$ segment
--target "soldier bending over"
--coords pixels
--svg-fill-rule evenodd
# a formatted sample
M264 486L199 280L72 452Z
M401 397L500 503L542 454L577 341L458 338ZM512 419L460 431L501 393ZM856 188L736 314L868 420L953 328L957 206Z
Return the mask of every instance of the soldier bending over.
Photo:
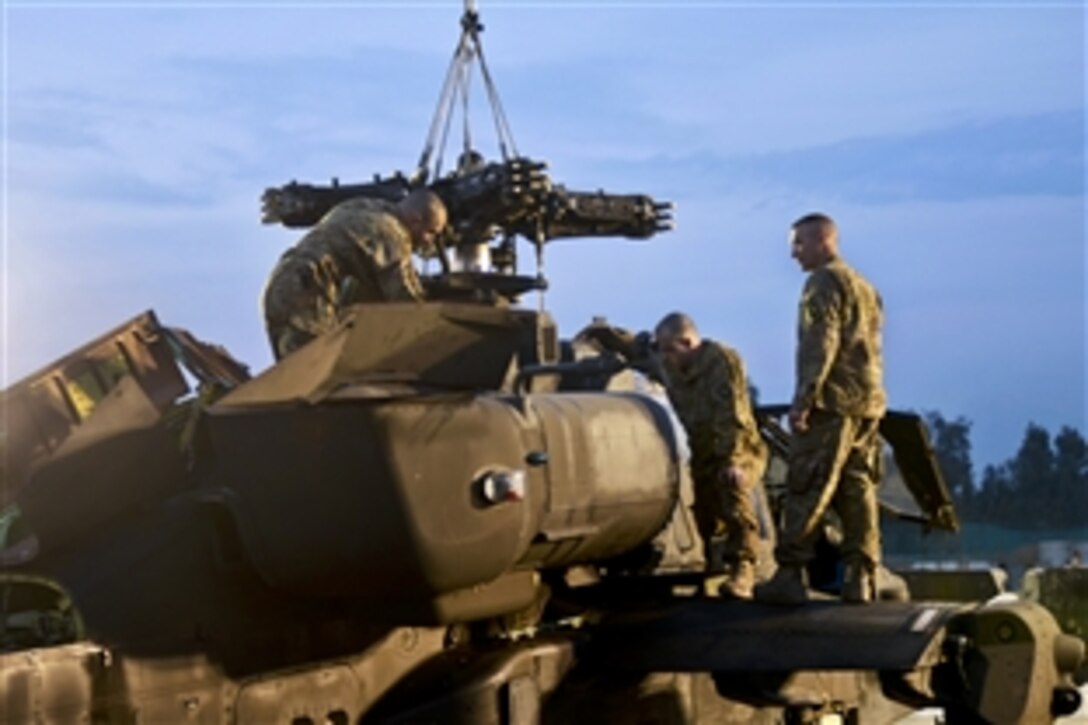
M838 256L837 225L824 214L810 214L793 223L790 239L792 255L809 275L803 290L799 311L796 391L788 417L793 434L782 525L775 554L779 567L773 579L755 589L757 600L792 605L807 600L807 583L804 567L813 557L813 547L829 504L837 510L843 525L842 551L846 566L842 597L849 602L867 602L875 598L875 571L881 560L877 492L881 469L881 443L877 430L887 404L882 381L881 331L883 315L881 298L873 287Z
M661 319L655 330L657 345L665 364L669 397L688 434L695 493L694 514L709 559L713 539L725 536L723 557L731 572L720 591L723 596L751 598L754 581L758 524L753 505L753 489L760 484L767 462L767 451L756 426L749 398L743 362L735 350L714 341L701 339L693 321L685 314L674 312Z
M336 325L341 307L358 302L422 300L423 290L412 263L412 251L424 256L433 254L435 238L447 222L447 211L440 198L428 189L417 189L397 203L365 198L353 199L336 205L297 244L282 255L269 280L263 295L263 312L274 355L279 359Z

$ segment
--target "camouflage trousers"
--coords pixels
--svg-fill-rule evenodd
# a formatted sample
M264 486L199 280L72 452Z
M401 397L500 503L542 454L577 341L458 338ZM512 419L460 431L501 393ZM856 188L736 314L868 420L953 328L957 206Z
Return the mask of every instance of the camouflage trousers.
M830 506L839 514L843 529L842 555L846 562L873 567L880 563L881 554L877 494L882 466L878 420L844 417L817 410L810 415L808 431L793 436L790 452L786 495L783 504L783 519L775 554L779 565L803 566L813 558L815 544L822 530L825 515Z
M741 470L741 481L734 483L727 479L728 462L722 462L703 471L693 471L695 501L693 508L696 524L707 551L707 559L711 559L710 548L715 540L722 540L721 557L725 563L731 564L744 560L755 563L759 534L759 524L755 510L755 490L760 486L766 462L753 460L737 467Z
M322 276L311 263L301 259L285 258L276 266L265 290L263 304L266 329L276 359L280 359L336 325L338 321L336 298L338 291L321 283Z

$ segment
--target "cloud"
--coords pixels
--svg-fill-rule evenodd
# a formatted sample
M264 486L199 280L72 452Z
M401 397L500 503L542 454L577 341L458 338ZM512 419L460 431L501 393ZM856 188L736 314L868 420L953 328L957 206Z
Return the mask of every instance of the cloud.
M761 19L782 30L761 52L743 58L721 52L699 58L706 67L696 73L679 73L669 64L644 77L632 73L627 82L641 82L643 109L682 127L709 149L727 153L785 150L827 144L857 137L911 133L957 123L1029 112L1051 112L1083 107L1083 10L975 9L928 12L876 7L751 14L751 28ZM691 26L696 38L718 28L710 22ZM701 45L689 35L677 52Z
M1030 114L1083 110L1083 12L1076 9L949 9L921 12L879 6L821 9L611 6L583 7L498 6L486 13L485 44L517 138L526 152L576 164L619 156L647 160L693 152L734 158L906 135ZM345 8L150 9L14 10L11 31L11 95L13 108L34 104L35 92L67 93L72 102L50 108L39 103L34 126L60 133L56 115L91 113L90 121L109 119L136 154L148 157L146 140L167 148L180 134L223 141L204 150L209 157L224 156L233 169L248 163L319 177L390 170L414 164L458 30L456 9L417 6L396 9L361 6ZM486 122L477 126L477 139L492 144L492 130ZM482 109L484 97L478 84L474 101Z
M762 188L769 195L791 194L814 188L814 176L825 193L874 204L908 200L933 200L952 201L1004 196L1053 195L1083 196L1085 172L1084 114L1082 110L998 119L958 125L907 135L859 138L832 144L772 153L728 155L704 152L666 153L643 159L617 148L614 153L578 160L576 172L588 178L621 179L649 189L664 189L680 197L711 197Z

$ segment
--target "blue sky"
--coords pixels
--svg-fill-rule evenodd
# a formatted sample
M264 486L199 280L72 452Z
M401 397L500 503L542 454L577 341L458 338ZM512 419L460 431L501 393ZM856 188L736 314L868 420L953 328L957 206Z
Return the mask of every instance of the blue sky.
M791 220L811 210L825 210L841 223L844 256L872 279L885 297L887 378L892 405L971 418L977 463L997 462L1014 454L1028 422L1086 429L1085 12L1083 3L928 2L558 3L480 1L485 51L521 153L548 160L553 178L573 189L643 192L676 203L676 230L647 242L597 239L556 243L548 253L549 305L568 336L597 314L629 327L650 327L665 311L686 309L709 335L737 347L765 401L786 399L791 392L795 305L803 277L787 254L786 233ZM26 2L4 3L4 178L3 375L5 385L144 308L227 348L258 371L270 363L257 303L267 272L298 232L259 225L259 192L290 180L360 180L416 164L458 32L462 2L186 3ZM484 151L495 151L479 84L475 86L476 134Z

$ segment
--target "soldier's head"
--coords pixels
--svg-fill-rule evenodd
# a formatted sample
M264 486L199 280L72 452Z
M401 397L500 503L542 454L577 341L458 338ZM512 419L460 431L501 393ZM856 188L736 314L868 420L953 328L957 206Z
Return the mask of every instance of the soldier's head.
M655 341L658 352L666 362L681 368L686 367L692 358L695 350L700 346L702 341L694 322L687 314L680 312L671 312L661 319L654 329Z
M425 188L419 188L414 190L397 204L398 216L411 234L414 248L417 253L425 256L433 253L436 239L447 222L447 209L438 195Z
M797 260L803 270L810 271L833 260L838 255L838 235L836 223L827 215L820 213L811 213L800 218L791 225L790 238L791 256Z

